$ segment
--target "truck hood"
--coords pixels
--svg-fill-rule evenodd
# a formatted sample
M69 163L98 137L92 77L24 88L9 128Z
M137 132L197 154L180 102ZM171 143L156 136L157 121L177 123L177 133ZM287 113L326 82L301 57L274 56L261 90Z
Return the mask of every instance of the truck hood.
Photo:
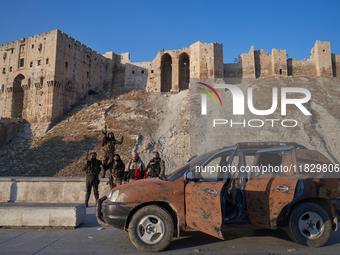
M147 178L149 179L138 180L127 184L121 185L112 190L119 190L119 194L116 202L135 203L143 203L151 201L169 201L173 199L173 195L178 198L181 194L184 200L184 181L179 180L174 182L162 180L158 178Z

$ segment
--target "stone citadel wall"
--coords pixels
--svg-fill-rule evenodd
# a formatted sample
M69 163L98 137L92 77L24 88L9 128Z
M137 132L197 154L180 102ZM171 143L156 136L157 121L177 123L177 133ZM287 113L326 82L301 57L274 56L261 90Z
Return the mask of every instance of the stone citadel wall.
M274 77L339 77L340 71L340 55L331 53L330 42L317 41L311 51L311 58L302 60L287 58L286 50L274 49L269 54L263 50L255 50L251 45L250 52L239 55L238 63L223 63L223 45L218 43L203 43L199 41L183 49L159 51L154 59L150 62L131 62L129 53L117 54L113 52L108 52L102 55L94 51L68 35L58 30L48 32L0 45L0 64L1 68L0 77L0 117L15 118L22 118L31 123L38 123L53 124L60 118L81 98L87 95L89 91L112 91L116 88L120 87L128 89L140 89L152 92L171 92L175 93L190 87L190 79L247 78Z
M54 30L49 32L27 38L23 38L17 41L5 44L0 46L0 63L2 70L0 77L0 117L15 118L22 118L31 123L54 123L69 110L71 106L88 93L89 90L99 91L112 87L113 68L115 56L108 54L105 56L97 53L81 43L58 30Z
M249 52L239 55L239 63L224 64L224 78L259 78L263 77L267 78L272 77L284 77L288 76L297 77L307 77L311 78L322 77L339 77L337 70L340 70L339 54L332 54L331 51L330 42L317 41L311 51L311 55L309 59L297 60L293 58L287 59L287 51L273 48L271 54L261 49L254 52L254 48L252 45Z
M0 117L23 118L30 122L42 122L48 119L52 109L52 102L50 103L45 89L41 89L43 84L49 76L54 75L54 71L56 58L56 45L57 35L56 30L26 38L22 38L17 41L8 43L0 46L0 63L2 70L0 77L0 84L1 88L0 99Z

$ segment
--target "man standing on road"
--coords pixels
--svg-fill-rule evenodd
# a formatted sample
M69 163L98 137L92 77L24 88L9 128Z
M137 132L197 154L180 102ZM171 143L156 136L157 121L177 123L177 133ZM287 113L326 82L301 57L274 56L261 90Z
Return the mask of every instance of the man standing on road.
M96 159L97 153L92 151L91 156L91 160L86 159L86 164L83 169L86 173L86 187L85 204L87 208L88 206L88 202L89 200L92 187L93 187L94 194L96 201L99 199L99 195L98 190L99 181L98 176L101 170L102 161Z
M136 152L132 156L132 157L126 166L123 179L124 179L124 185L127 181L129 182L141 179L146 178L146 169L144 164Z
M147 176L152 178L159 177L163 177L165 173L165 164L163 160L159 157L159 153L158 152L154 152L153 155L153 159L151 159L147 166Z
M125 166L122 160L121 159L119 154L114 154L113 161L112 161L107 164L106 165L104 160L103 163L103 168L105 169L109 169L109 181L110 189L111 189L122 184L122 179L124 174ZM105 170L102 177L103 178L105 178Z

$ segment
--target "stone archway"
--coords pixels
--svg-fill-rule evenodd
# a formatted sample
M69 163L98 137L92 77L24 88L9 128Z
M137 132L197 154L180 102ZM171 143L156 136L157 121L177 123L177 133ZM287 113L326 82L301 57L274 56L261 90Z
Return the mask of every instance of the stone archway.
M16 76L13 83L13 89L12 104L11 117L14 118L22 118L23 108L24 95L24 91L21 85L23 79L25 79L25 77L21 74L20 74Z
M167 53L163 55L161 59L161 92L170 92L170 91L172 87L172 60L171 56Z
M189 88L190 73L189 64L189 57L187 53L184 52L180 54L179 59L179 91L184 90Z

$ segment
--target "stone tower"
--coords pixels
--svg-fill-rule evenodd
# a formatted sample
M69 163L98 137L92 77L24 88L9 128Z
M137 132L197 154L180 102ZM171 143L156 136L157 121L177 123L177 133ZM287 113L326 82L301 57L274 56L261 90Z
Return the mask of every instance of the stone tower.
M48 125L56 121L66 113L75 102L88 93L89 90L100 91L106 87L112 85L113 79L113 71L114 60L112 56L102 56L86 46L58 30L51 31L5 44L0 46L0 63L2 70L0 77L0 117L15 118L23 118L32 124L37 123Z
M315 62L316 72L317 77L333 77L332 66L332 58L331 53L330 42L326 41L321 41L317 40L312 51L312 55L314 59Z

